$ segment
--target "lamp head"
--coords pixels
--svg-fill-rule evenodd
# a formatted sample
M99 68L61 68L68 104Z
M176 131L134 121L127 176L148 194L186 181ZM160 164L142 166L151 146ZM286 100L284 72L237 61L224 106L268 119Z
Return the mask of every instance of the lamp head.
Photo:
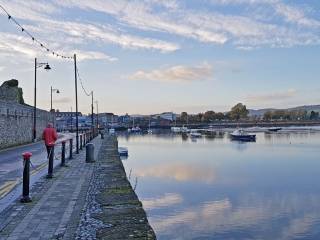
M45 64L47 65L43 68L48 71L51 70L51 66L50 68L49 64Z
M61 92L58 90L56 90L56 93L59 94Z

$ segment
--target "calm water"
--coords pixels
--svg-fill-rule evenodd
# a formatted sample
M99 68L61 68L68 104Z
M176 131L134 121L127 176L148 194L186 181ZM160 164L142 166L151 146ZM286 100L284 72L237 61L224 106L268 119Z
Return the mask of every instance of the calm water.
M253 143L231 142L227 133L217 133L193 141L180 135L166 134L141 135L119 136L119 146L126 146L129 150L129 158L123 161L132 185L136 187L137 194L142 201L150 222L159 239L320 239L320 132L303 130L296 132L277 133L271 134L257 133L257 142Z

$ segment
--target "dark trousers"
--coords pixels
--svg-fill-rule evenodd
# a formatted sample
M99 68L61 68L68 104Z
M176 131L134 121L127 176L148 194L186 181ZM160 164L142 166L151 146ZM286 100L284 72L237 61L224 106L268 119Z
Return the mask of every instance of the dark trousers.
M49 161L48 166L48 176L46 176L50 178L53 177L53 169L54 153L54 146L46 146L48 158Z

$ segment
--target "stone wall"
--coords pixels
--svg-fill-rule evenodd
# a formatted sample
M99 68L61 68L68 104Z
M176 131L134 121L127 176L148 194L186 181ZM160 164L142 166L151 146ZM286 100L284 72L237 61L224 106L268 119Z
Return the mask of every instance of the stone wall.
M12 101L6 101L0 99L0 149L32 142L33 132L33 107L26 105L19 104ZM53 114L43 110L37 109L37 129L36 127L37 139L39 140L41 139L42 131L46 126L48 122L56 123Z

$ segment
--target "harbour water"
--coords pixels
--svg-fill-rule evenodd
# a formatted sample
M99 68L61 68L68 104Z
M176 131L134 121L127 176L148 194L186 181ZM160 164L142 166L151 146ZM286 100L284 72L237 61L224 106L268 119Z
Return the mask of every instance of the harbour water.
M149 135L119 135L119 146L129 147L129 158L123 161L127 174L146 210L150 223L157 235L158 239L320 239L320 131L302 129L300 130L286 130L275 133L257 132L257 142L244 143L231 141L226 132L216 132L195 140L185 135L173 134L168 132Z

